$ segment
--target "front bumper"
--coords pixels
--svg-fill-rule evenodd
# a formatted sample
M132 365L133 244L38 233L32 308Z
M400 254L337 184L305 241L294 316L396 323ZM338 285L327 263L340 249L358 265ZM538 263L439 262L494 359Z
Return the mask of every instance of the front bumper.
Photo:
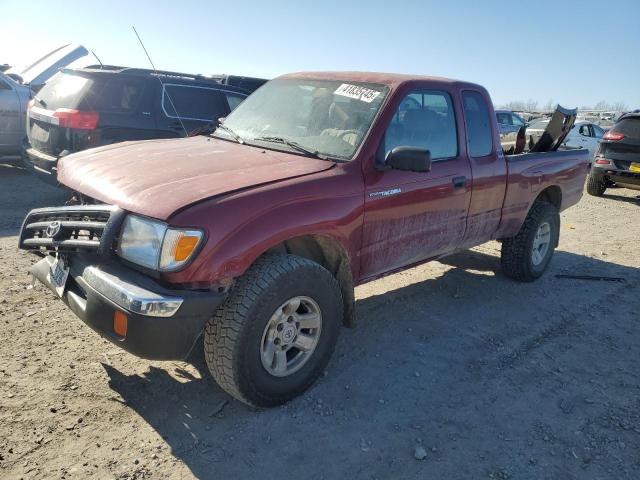
M106 261L96 255L71 254L67 257L70 270L65 289L61 298L70 309L86 324L105 338L127 351L142 358L161 360L182 360L187 358L213 312L225 300L225 294L211 291L169 290L147 276L123 266L115 261ZM33 276L55 292L49 273L53 257L47 256L34 265L30 271ZM126 336L122 337L114 332L114 314L117 310L125 313L128 319Z
M23 146L22 158L23 166L42 180L49 184L57 186L59 185L57 178L57 163L59 159L56 157L49 155L27 146Z

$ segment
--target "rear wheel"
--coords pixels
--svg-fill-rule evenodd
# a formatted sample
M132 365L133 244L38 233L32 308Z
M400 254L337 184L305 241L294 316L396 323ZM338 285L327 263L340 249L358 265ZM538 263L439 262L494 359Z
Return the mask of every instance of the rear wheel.
M207 325L204 338L205 359L212 375L221 387L237 399L253 406L273 406L284 403L305 391L315 381L325 368L333 352L341 324L343 304L339 285L331 273L318 264L307 259L291 255L267 255L256 262L237 282L226 301L216 312Z
M593 196L601 197L605 192L607 187L602 178L599 177L592 174L589 174L587 182L587 193Z
M501 262L503 273L512 278L519 281L530 282L540 277L547 268L558 242L560 222L558 208L545 201L537 201L532 207L517 235L502 241Z

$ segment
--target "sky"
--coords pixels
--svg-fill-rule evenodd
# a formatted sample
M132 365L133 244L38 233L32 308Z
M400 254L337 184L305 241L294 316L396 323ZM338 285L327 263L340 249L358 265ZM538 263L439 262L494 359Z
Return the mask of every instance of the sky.
M551 101L569 107L591 106L602 100L609 103L624 102L629 108L640 108L640 0L596 1L533 1L451 0L447 1L357 0L273 1L263 0L206 1L200 0L128 0L78 1L0 0L0 64L26 65L64 43L80 43L97 54L103 63L148 68L149 64L131 28L135 24L157 68L190 73L224 73L271 78L287 72L332 70L373 71L442 76L480 83L489 90L496 106L514 100L539 102L540 108ZM83 60L84 64L97 63L93 57Z

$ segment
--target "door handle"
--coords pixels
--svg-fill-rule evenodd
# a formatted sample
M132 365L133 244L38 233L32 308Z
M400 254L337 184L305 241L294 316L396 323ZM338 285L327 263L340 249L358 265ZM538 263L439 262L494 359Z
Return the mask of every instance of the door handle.
M457 177L453 177L452 181L454 188L460 188L464 187L467 183L467 179L468 180L466 176L461 176Z

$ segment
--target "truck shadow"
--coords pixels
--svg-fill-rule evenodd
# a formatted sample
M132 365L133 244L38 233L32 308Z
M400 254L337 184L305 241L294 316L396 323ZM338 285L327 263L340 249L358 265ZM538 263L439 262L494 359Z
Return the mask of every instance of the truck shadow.
M479 383L473 379L483 371L500 371L501 357L493 350L496 344L510 342L520 332L524 338L537 335L545 318L552 322L550 311L579 307L578 298L604 297L621 284L609 282L590 282L556 278L555 274L610 275L635 283L640 277L637 269L561 251L557 252L546 275L534 284L515 283L501 275L498 257L474 251L466 251L441 260L442 264L453 267L434 277L428 270L417 282L357 300L358 324L354 330L344 330L329 368L329 374L306 394L282 407L268 410L255 410L231 399L212 380L201 355L196 356L188 367L178 363L163 368L151 367L142 375L126 375L110 365L103 364L111 388L165 440L173 455L185 463L196 477L247 478L254 474L264 478L281 478L281 472L307 477L313 458L306 460L303 445L311 440L329 442L323 454L336 456L316 473L328 478L338 478L354 471L353 444L362 446L363 439L387 434L377 422L387 425L413 425L419 417L433 432L444 428L443 441L454 434L437 422L445 416L451 422L479 422L468 432L490 430L496 420L495 399L485 400L496 391L486 385L492 378L488 373ZM546 305L542 316L538 310L545 299L540 292L567 291L567 305ZM482 311L491 299L502 308L494 324ZM384 479L399 475L390 459L388 467L383 461L375 470ZM468 419L451 406L461 404L461 413L469 402L474 405ZM484 439L469 437L468 449L478 448ZM413 377L413 372L423 371L425 363L431 367L432 374ZM429 468L444 472L447 463L438 462ZM395 399L383 406L376 400L384 396ZM406 377L412 377L409 385L396 380ZM398 454L396 444L386 455ZM469 366L480 365L480 373ZM506 436L511 425L505 421Z

